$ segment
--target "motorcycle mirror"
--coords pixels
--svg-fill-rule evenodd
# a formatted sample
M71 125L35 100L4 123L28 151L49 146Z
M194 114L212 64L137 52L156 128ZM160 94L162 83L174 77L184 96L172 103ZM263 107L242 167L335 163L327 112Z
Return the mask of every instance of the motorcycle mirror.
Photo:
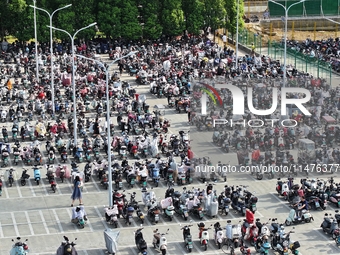
M339 211L340 210L335 210L335 213L338 213Z
M230 222L231 224L231 220L227 220L228 225Z
M21 238L22 237L17 237L17 240L20 240Z
M125 190L121 191L124 192L125 192Z
M140 224L140 227L143 227L143 224Z
M77 239L78 238L75 238L75 242Z
M14 239L12 239L12 242L14 242Z
M169 229L169 227L167 230L168 233Z

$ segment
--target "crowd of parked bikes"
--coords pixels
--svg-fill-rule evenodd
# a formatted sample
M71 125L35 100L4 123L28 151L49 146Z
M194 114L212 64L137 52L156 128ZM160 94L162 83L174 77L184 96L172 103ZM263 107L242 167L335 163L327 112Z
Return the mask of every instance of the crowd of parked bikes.
M196 82L222 81L237 84L245 91L249 87L253 87L253 103L255 108L268 109L272 101L271 87L281 88L282 64L264 56L259 58L248 56L238 59L238 69L235 64L234 53L231 49L223 49L209 40L194 40L167 42L158 41L145 45L105 45L99 42L86 45L79 42L76 52L87 57L98 58L97 54L106 53L112 60L127 56L118 62L120 72L125 72L135 79L136 84L120 80L119 72L114 72L108 79L110 106L106 105L105 81L107 72L95 62L76 57L76 110L72 105L73 95L71 83L72 61L69 44L56 45L54 60L54 90L52 94L48 48L39 47L39 77L35 77L35 58L33 47L14 45L1 54L1 102L0 116L3 123L0 148L2 168L5 174L0 180L0 193L5 182L11 187L18 179L23 187L30 177L29 168L33 168L33 178L38 186L43 180L42 168L45 163L47 180L53 193L57 188L57 181L80 176L83 182L90 182L92 174L104 189L108 189L108 156L112 162L112 177L115 188L112 207L105 208L105 220L117 228L119 216L123 218L126 224L130 225L135 215L142 225L146 216L156 224L161 214L170 221L177 215L187 220L190 214L200 220L205 216L215 217L220 212L226 215L232 210L247 218L244 223L227 223L225 228L218 223L209 227L202 222L198 224L200 243L206 250L210 227L214 229L214 240L219 248L240 249L243 254L251 254L244 241L248 241L263 255L271 248L284 255L289 249L293 254L298 254L299 242L290 243L290 232L285 233L284 226L273 219L266 223L254 218L257 207L258 198L244 187L227 187L218 195L212 184L203 189L175 191L173 184L183 185L192 183L194 167L199 164L210 164L208 159L193 159L190 147L190 133L183 130L174 135L169 132L170 122L159 109L150 107L145 96L138 94L138 85L150 85L150 92L160 98L166 96L169 107L173 107L179 113L190 112L190 123L200 131L213 131L213 142L227 153L248 150L253 152L251 161L245 154L239 155L239 164L296 164L290 151L296 148L302 151L296 162L307 165L314 158L316 164L339 164L340 153L337 147L339 128L337 124L339 88L330 88L325 81L290 67L287 71L287 86L308 88L313 96L307 106L313 115L308 119L293 107L288 108L289 118L299 123L297 128L270 126L254 130L250 128L231 128L226 125L213 126L213 120L217 118L234 119L231 107L233 103L231 93L226 90L219 91L223 101L222 107L216 107L211 99L208 103L209 115L203 116L199 114L202 85ZM334 182L327 186L326 181L312 189L314 182L305 178L297 189L290 178L287 183L278 182L278 193L298 205L306 201L310 207L325 209L327 202L338 204ZM314 220L310 212L293 208L284 224L289 225ZM148 208L145 216L133 192L128 200L122 186L133 187L138 184L142 189L143 207ZM86 226L87 217L84 206L72 208L72 222L82 228ZM147 183L150 179L156 188L162 179L168 187L164 199L158 202ZM155 232L153 244L165 254L167 248L166 233ZM193 248L190 228L192 224L181 227L186 248L190 252ZM140 228L135 233L136 247L145 255L147 246ZM323 229L338 238L338 229L327 215ZM27 244L18 239L14 246L18 249L27 250ZM61 247L66 246L73 250L75 244L66 238ZM303 140L310 140L315 143L313 148L304 148ZM116 123L106 119L107 106ZM16 176L19 171L15 165L24 165L20 179ZM109 125L113 139L108 142L106 132ZM260 118L247 113L243 118L248 120ZM74 123L72 113L75 109L78 123ZM78 135L77 144L74 135L74 126ZM83 170L79 166L81 162L87 162ZM205 183L208 177L201 177L201 181ZM113 150L108 151L109 142Z

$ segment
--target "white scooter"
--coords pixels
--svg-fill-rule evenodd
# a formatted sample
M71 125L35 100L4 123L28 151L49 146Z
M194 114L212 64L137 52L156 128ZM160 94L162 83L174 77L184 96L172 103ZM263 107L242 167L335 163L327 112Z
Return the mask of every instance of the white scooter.
M149 191L148 193L147 188L143 188L142 191L142 200L144 204L144 206L146 206L149 210L151 206L151 201L156 199L155 193L153 191Z
M209 233L208 231L212 228L205 228L205 227L204 223L200 222L202 223L198 224L199 230L201 231L200 238L200 243L204 250L205 251L207 250L209 239Z
M232 244L233 244L234 248L238 248L240 245L242 241L241 238L242 238L241 225L241 221L238 222L238 224L231 224L231 220L229 220L227 221L226 230L226 238L227 238L229 243Z
M167 251L167 240L165 236L167 234L168 234L169 229L167 229L167 232L162 234L158 232L158 230L157 228L154 232L153 243L152 243L155 249L159 249L162 254L162 255L166 255Z
M223 230L220 225L218 221L214 226L215 230L215 235L214 237L215 243L218 247L218 249L221 249L222 246L224 241L224 235Z

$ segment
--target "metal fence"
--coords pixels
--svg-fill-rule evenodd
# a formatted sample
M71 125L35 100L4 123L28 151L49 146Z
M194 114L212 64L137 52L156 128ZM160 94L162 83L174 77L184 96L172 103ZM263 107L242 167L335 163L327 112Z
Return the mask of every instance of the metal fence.
M317 58L313 58L311 57L287 48L286 63L288 65L293 65L296 69L300 71L304 71L305 73L309 73L315 77L326 79L327 83L332 86L332 68L328 62L322 61ZM267 54L274 60L279 60L283 65L284 55L284 46L282 43L274 42L268 42L268 50Z
M253 47L252 46L253 43L255 47L255 51L260 54L264 54L262 51L262 39L260 34L256 33L254 33L246 29L242 29L241 31L240 29L238 36L239 44L243 45L249 48ZM232 38L231 34L229 32L228 37L231 38ZM234 39L236 39L236 35L235 34Z
M309 0L291 7L289 11L289 17L298 16L325 16L329 15L334 16L339 15L340 0ZM268 2L268 7L270 11L270 17L278 17L285 16L285 10L280 6L272 2ZM276 0L276 2L280 3L288 8L292 4L299 2L299 0Z

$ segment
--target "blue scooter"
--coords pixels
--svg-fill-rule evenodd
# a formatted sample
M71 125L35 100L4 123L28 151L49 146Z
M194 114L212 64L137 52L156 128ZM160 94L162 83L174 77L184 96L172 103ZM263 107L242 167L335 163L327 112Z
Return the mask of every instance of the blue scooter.
M36 164L33 169L34 173L34 178L37 184L38 185L39 185L41 178L41 174L40 169Z
M10 251L10 255L27 255L29 251L29 248L26 242L29 240L27 239L26 238L25 242L21 242L21 238L19 237L18 236L16 241L15 242L13 238L12 241L14 243L11 250Z
M151 176L151 177L156 187L158 187L159 182L160 178L159 173L160 172L159 168L156 168L154 164L150 164L149 167L151 171L150 170Z
M79 163L83 162L83 149L79 147L78 148L76 152L75 157L78 161Z

